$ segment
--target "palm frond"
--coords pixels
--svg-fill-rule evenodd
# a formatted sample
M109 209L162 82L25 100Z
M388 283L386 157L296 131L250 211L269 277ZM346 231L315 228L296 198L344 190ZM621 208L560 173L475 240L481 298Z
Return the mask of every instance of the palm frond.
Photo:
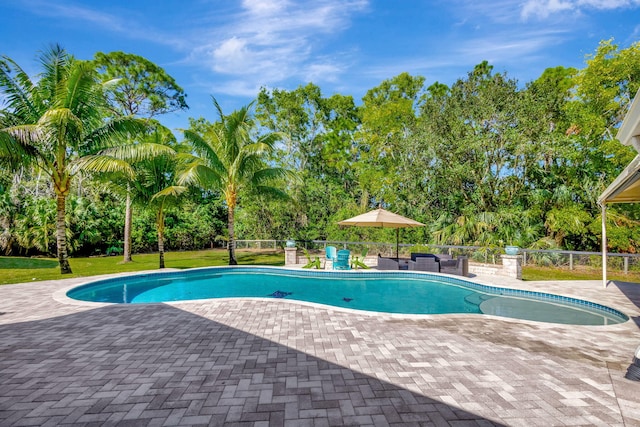
M32 154L35 149L32 145L23 145L16 139L6 132L0 131L0 163L12 170L19 168L19 166L27 163L30 159Z
M206 188L211 187L217 187L221 186L223 181L220 175L215 171L206 165L202 164L197 158L191 162L180 166L178 173L179 177L177 181L180 185L198 185Z
M73 161L68 165L72 175L82 170L86 171L102 173L112 173L116 172L124 174L130 178L133 178L135 174L133 169L129 163L123 160L106 155L97 154L95 155L87 155L79 158Z
M284 133L280 132L270 132L259 137L256 142L265 145L264 151L269 151L273 150L277 142L281 141L284 137Z
M264 168L265 164L262 158L259 154L251 153L252 154L243 153L237 158L233 168L236 172L237 176L245 177L251 179L256 171L260 170Z
M130 117L121 117L112 120L100 127L92 131L85 139L87 149L91 152L95 152L108 147L112 147L122 145L126 141L128 137L142 132L147 128L147 124L144 120Z
M35 86L25 71L17 63L4 55L0 61L0 89L5 97L9 107L15 115L23 119L32 122L36 122L38 115L38 110L31 95Z
M58 95L60 91L60 86L65 79L68 72L70 63L73 58L59 45L54 45L40 55L40 61L43 71L38 82L38 91L44 100L52 101L58 99Z
M13 139L20 145L24 147L34 147L43 136L42 128L36 125L21 125L19 126L14 126L6 128L0 131L0 133L5 133ZM6 141L7 147L10 147L10 142Z
M290 179L294 179L295 175L290 171L286 169L282 168L266 168L258 171L253 174L253 181L256 185L260 185L267 182L272 182L278 180Z
M163 199L170 198L176 198L188 190L188 187L184 186L170 186L163 189L152 196L151 200Z
M118 159L133 163L153 158L158 156L165 155L172 156L176 154L175 150L169 146L157 143L140 143L138 144L126 144L101 150L98 154L109 156Z
M99 111L90 111L94 108L86 108L90 105L100 100L101 94L96 91L97 86L93 77L93 69L88 62L75 61L69 73L60 89L62 92L59 96L61 104L75 112L77 112L79 108L83 108L85 114L89 116L96 115ZM90 117L85 118L90 119Z
M53 108L46 111L41 117L38 122L38 125L41 129L43 133L42 137L47 138L56 138L54 139L64 138L68 141L73 141L77 142L80 138L84 127L82 122L69 108ZM65 135L60 135L62 131Z
M254 142L247 144L243 146L242 151L248 154L261 155L265 153L269 152L273 149L269 145L259 141L258 142Z
M196 152L202 155L206 159L208 164L211 169L218 171L218 173L224 173L226 168L220 159L214 148L208 141L196 132L189 130L185 130L183 133L186 140L190 142Z
M275 199L283 201L288 201L292 198L284 191L278 188L269 186L256 186L255 189L256 193L265 196Z

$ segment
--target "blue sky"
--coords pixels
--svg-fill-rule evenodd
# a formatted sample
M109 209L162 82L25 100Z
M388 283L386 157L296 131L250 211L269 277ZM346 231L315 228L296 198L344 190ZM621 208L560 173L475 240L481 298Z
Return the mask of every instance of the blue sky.
M336 93L353 96L358 104L366 91L403 72L424 76L428 85L436 81L450 84L463 77L479 62L487 59L499 73L505 71L522 85L537 78L547 67L561 66L583 68L586 54L594 53L600 41L611 38L623 48L640 39L640 0L275 0L188 0L184 1L140 0L81 1L37 0L1 0L0 7L3 24L0 28L0 54L9 56L31 73L38 72L37 53L57 42L78 58L91 59L96 51L108 52L118 50L141 55L163 67L187 91L190 110L161 117L161 121L171 128L186 127L190 116L216 120L209 96L214 95L227 113L251 101L261 87L291 89L312 82L319 86L326 97Z

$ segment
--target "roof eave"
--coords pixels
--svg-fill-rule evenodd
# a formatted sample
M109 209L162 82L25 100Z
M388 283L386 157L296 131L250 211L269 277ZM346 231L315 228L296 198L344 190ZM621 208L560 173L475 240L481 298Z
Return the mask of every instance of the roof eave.
M616 137L623 145L632 146L640 153L640 102L636 101L640 99L640 89L639 89L630 108L625 117L617 133Z

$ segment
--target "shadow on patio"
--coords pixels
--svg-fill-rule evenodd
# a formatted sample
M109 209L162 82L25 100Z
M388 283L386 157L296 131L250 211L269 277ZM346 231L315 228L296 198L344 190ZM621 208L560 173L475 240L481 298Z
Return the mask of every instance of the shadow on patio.
M617 287L634 305L640 309L640 284L638 283L617 281L611 281L610 283ZM632 317L632 319L638 326L640 329L640 317Z
M170 425L221 424L249 425L262 421L274 426L290 422L300 425L348 425L410 423L454 424L461 419L468 425L501 425L473 414L391 384L296 350L167 305L111 306L49 319L0 326L0 424L100 424L137 425L155 423Z

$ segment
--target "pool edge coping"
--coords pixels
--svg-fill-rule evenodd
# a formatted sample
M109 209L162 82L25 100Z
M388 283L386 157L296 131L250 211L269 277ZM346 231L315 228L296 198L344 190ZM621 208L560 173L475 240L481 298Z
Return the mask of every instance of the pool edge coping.
M539 301L554 303L554 299L535 298L535 295L547 295L560 297L556 303L566 300L579 306L594 307L609 312L616 312L626 317L626 321L610 325L587 325L556 323L513 318L482 313L410 314L380 312L348 308L293 299L257 297L239 297L209 298L151 303L146 304L160 304L177 305L214 300L219 301L242 300L269 301L278 300L312 306L316 308L331 309L353 313L359 313L371 316L386 316L397 319L426 319L435 316L483 316L489 318L536 324L560 325L578 327L612 328L621 325L625 325L633 321L633 317L623 309L591 301L587 299L544 292L513 288L484 283L486 279L476 282L467 277L461 277L432 272L410 271L394 271L369 269L347 270L320 270L278 266L243 265L219 266L198 267L186 269L166 268L161 271L153 270L119 273L90 278L78 283L62 287L53 293L53 299L60 303L95 308L113 305L135 307L135 304L84 301L71 298L67 294L70 290L91 284L95 282L109 281L132 276L154 276L181 272L189 274L204 270L264 269L278 271L282 270L299 273L309 277L328 275L334 275L338 276L356 274L403 274L422 277L436 277L440 279L445 279L445 283L464 284L475 290L483 290L476 287L491 288L494 292L505 290L515 294L505 296L520 297L534 294L533 299Z

